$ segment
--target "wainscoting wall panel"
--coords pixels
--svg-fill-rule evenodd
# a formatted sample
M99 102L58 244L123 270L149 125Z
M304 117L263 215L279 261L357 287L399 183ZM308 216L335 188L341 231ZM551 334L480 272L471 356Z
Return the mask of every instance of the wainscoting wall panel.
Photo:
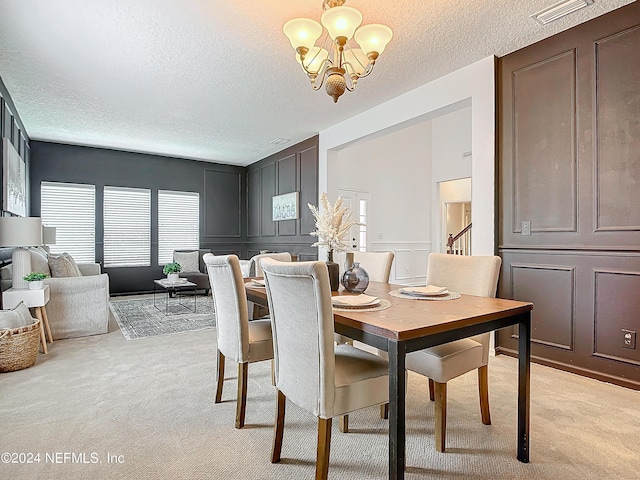
M596 178L597 226L599 231L618 231L631 230L640 231L640 188L636 187L640 176L640 166L638 161L640 149L640 114L640 89L638 88L640 67L640 27L634 27L596 42L596 62L598 85L596 90L597 156ZM620 125L621 121L631 122L625 126Z
M317 259L317 249L310 246L316 240L308 234L315 229L315 223L306 203L317 204L318 200L318 137L316 136L266 158L247 167L247 229L246 259L262 251L287 251L297 255L300 260L310 260ZM277 195L299 191L299 219L273 222L272 215L272 197Z
M511 289L515 298L526 298L537 306L532 314L532 325L531 342L571 351L574 351L575 293L575 268L568 266L511 263ZM517 338L517 329L514 327L514 338Z
M640 344L630 349L623 345L623 330L640 333L640 162L640 5L635 2L499 59L498 116L499 146L498 183L499 253L503 259L499 291L502 297L533 302L532 354L535 361L640 390ZM517 353L516 330L506 329L497 333L496 353ZM529 236L522 228L522 221L531 221Z
M423 242L402 242L387 241L383 242L371 242L371 250L375 252L394 252L394 260L392 266L390 278L390 283L407 284L419 283L423 284L426 280L426 271L429 253L431 252L431 242L427 241Z
M204 227L204 243L217 238L235 238L239 240L242 234L241 229L242 186L243 176L242 172L228 172L210 169L204 171L205 185L204 193L205 197Z
M640 349L621 348L624 344L624 331L634 331L639 335L637 318L640 314L640 300L637 295L640 291L640 271L600 270L595 269L594 273L595 277L594 312L594 324L595 330L594 355L605 358L640 366ZM614 335L609 334L614 331Z
M521 232L521 221L530 221L531 231L575 231L577 211L576 192L576 154L575 150L576 120L575 98L576 82L575 75L576 51L573 49L513 71L513 120L514 124L513 151L513 220L514 232ZM555 118L557 122L548 122L547 118Z

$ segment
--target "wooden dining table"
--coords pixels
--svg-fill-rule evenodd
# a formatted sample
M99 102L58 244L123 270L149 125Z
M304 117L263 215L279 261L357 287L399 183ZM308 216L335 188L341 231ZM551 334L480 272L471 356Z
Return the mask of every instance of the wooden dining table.
M399 289L401 285L371 282L365 293L390 301L391 307L380 311L334 310L334 326L337 333L387 352L389 359L389 479L404 479L406 459L406 440L405 405L406 389L405 362L407 353L483 333L518 324L518 370L517 459L527 464L529 460L530 383L530 336L532 303L503 299L462 295L457 299L440 301L408 298L399 298L389 295L391 291ZM248 300L267 307L266 289L247 283L246 288ZM352 295L345 291L338 291L333 295Z

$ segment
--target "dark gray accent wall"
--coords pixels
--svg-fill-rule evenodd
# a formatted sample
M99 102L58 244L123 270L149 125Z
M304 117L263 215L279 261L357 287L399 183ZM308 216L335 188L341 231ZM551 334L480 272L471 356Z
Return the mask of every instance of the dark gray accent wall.
M310 246L316 240L308 234L316 227L307 203L316 205L318 201L318 136L309 139L253 164L248 167L246 175L247 193L246 199L247 215L247 253L249 257L265 250L278 252L287 251L298 255L300 260L317 260L317 249ZM299 191L299 219L273 222L272 217L272 196L289 193Z
M3 161L4 150L3 148L4 138L8 138L22 159L24 159L27 167L27 195L29 194L28 176L30 159L30 151L29 138L25 128L19 116L16 108L4 83L0 76L0 209L2 209L2 215L5 215L3 202L4 194ZM27 197L27 213L30 207L29 196Z
M0 215L12 215L4 211L4 205L3 201L4 195L3 159L4 151L3 146L4 138L8 138L14 147L25 161L27 172L27 215L29 215L30 209L29 186L28 177L29 179L30 149L29 138L11 97L1 77L0 80ZM11 258L12 248L0 248L0 266L10 262Z
M499 64L499 252L503 259L499 296L533 302L532 331L532 358L537 362L640 390L640 343L634 348L624 347L624 330L640 333L640 169L640 7L636 2L501 58ZM517 328L508 328L498 332L496 352L515 355L517 351ZM530 222L530 235L524 235L523 222Z
M153 286L153 280L163 276L157 257L157 190L172 190L198 192L200 196L200 222L201 248L211 249L214 254L235 253L242 258L247 254L244 243L246 234L243 230L245 178L246 168L198 161L97 148L33 141L32 145L30 175L32 210L34 216L40 215L40 183L44 181L91 184L96 186L96 262L103 262L103 186L119 186L151 189L152 195L152 232L151 267L104 268L105 273L109 273L111 294L151 291Z

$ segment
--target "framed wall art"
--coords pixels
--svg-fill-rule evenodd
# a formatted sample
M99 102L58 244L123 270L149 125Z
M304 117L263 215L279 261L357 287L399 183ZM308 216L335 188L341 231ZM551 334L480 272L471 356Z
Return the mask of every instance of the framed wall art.
M274 196L272 198L272 217L273 221L297 219L299 216L299 192L295 192Z
M3 140L3 210L21 216L26 216L26 164L9 140L6 136Z

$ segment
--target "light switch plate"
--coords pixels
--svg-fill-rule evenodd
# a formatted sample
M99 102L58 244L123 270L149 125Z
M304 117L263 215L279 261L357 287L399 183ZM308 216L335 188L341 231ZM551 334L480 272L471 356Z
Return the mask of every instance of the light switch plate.
M531 221L526 220L521 222L521 235L524 236L530 236L531 234Z

